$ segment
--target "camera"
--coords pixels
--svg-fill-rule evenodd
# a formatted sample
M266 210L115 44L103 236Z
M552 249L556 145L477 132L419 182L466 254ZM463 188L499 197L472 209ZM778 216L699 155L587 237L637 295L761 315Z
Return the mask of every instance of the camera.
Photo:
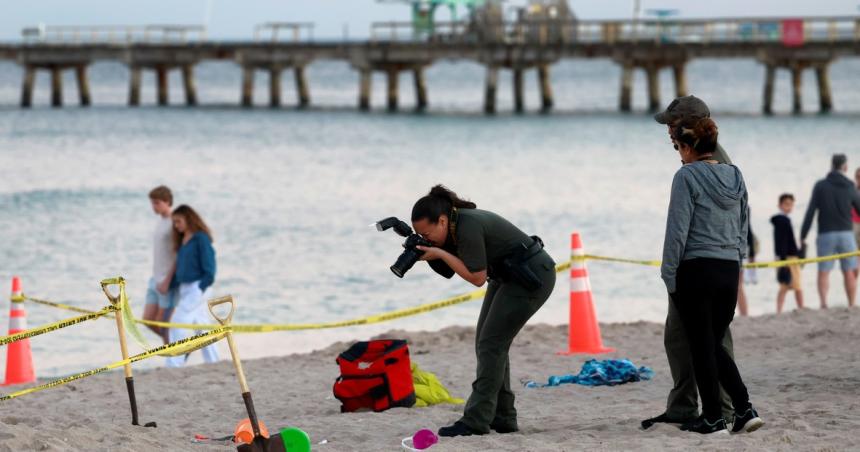
M408 270L412 268L414 265L424 253L416 247L420 246L431 247L433 244L420 235L414 233L409 225L395 217L389 217L376 223L376 227L378 231L384 231L393 228L396 233L401 236L407 238L403 244L404 251L390 268L397 277L402 278Z

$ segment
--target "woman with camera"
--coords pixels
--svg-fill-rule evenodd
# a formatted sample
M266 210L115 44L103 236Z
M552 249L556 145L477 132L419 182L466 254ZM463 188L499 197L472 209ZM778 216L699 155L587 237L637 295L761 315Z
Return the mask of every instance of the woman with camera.
M538 237L530 237L498 214L476 208L475 203L463 200L442 185L438 185L414 204L411 216L414 231L434 246L417 246L422 253L421 259L432 263L433 270L449 278L455 273L465 280L479 287L489 280L487 291L477 323L476 334L477 376L472 385L472 392L465 407L464 416L452 425L439 429L439 435L449 437L487 434L491 428L499 433L518 432L516 409L510 383L509 349L517 333L550 296L556 280L555 263L543 249L543 244Z
M722 344L723 338L733 318L738 298L740 262L746 255L749 223L748 195L742 174L736 166L718 163L714 158L718 135L716 123L709 118L695 118L673 126L670 134L674 148L679 152L683 165L675 174L672 184L664 244L661 274L687 335L696 383L702 402L702 415L692 422L682 425L682 429L703 434L727 433L727 425L721 411L720 384L730 396L735 410L732 433L752 432L764 424L749 402L749 395L734 361Z

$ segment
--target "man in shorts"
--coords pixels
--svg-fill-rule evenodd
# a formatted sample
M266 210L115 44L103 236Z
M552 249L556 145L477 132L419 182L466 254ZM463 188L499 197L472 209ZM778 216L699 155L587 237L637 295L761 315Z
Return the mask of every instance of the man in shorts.
M175 270L176 253L173 234L173 227L171 214L173 199L172 193L168 187L162 185L151 190L149 196L153 212L158 216L155 226L153 237L153 272L148 284L146 295L146 303L143 316L144 320L166 321L170 318L177 298L174 290L169 289ZM146 325L154 332L167 341L166 329L150 325Z
M860 196L854 184L847 176L847 157L843 154L836 154L832 157L830 173L815 184L801 229L801 242L805 245L816 211L818 215L817 253L819 257L857 251L857 244L854 237L851 213L852 208L860 211ZM849 306L854 307L857 283L854 271L857 267L857 257L854 256L840 259L840 267L843 273L844 284ZM817 285L821 309L827 308L827 297L829 289L829 275L835 265L834 259L818 263L818 278Z

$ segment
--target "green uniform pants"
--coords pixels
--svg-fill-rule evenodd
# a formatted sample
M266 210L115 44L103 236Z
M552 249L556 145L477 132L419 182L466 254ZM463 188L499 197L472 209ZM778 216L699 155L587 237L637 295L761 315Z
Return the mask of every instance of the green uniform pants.
M674 385L668 396L666 413L670 418L677 419L693 418L699 416L698 394L688 340L679 313L674 304L669 299L669 308L664 333L664 344ZM720 399L723 416L727 419L732 420L734 411L731 399L721 386L720 391ZM722 345L733 359L733 345L730 327L726 332Z
M514 394L511 390L510 381L509 349L515 337L525 324L550 296L554 287L556 276L553 261L546 252L541 252L529 261L530 267L543 282L543 287L530 292L516 283L491 280L482 306L476 329L477 376L472 385L472 392L465 406L464 416L459 420L474 430L487 433L491 422L507 426L516 426L517 413L514 404Z

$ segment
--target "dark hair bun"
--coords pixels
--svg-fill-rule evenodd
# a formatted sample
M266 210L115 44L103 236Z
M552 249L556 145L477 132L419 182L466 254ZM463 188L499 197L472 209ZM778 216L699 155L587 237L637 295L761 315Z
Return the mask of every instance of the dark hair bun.
M693 130L694 136L699 139L705 141L715 141L718 134L718 128L715 122L710 118L702 118L694 125Z

